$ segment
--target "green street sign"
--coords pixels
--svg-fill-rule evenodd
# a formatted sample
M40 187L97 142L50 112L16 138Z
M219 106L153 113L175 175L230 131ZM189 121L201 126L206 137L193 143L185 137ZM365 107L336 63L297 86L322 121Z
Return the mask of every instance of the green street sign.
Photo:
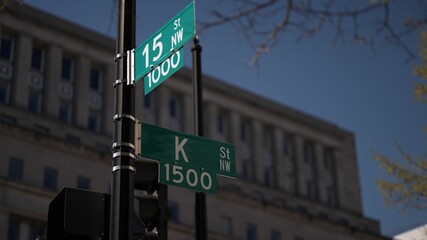
M144 77L144 95L146 95L172 75L177 71L184 66L184 53L182 49L176 52L164 61L150 72Z
M235 157L235 152L234 145L197 136L167 129L144 123L142 123L141 129L141 151L142 157L160 161L167 161L179 163L184 162L190 164L195 167L212 169L216 174L233 178L236 178Z
M232 178L236 178L235 153L234 145L172 130L159 127L144 123L142 123L141 130L141 156L145 158L159 161L159 176L160 182L192 189L202 192L216 193L216 175L220 175Z
M142 44L136 48L134 52L135 56L134 57L135 61L134 66L135 81L139 80L153 70L183 46L184 44L195 36L195 11L194 2L192 2L167 23L162 27Z

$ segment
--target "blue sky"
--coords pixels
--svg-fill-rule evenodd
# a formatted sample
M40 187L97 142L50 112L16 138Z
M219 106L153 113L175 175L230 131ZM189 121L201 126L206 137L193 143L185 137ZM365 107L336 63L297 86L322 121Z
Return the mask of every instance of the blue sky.
M408 153L420 155L425 153L426 135L421 129L427 124L427 106L419 104L414 100L412 91L417 78L411 74L412 65L417 62L405 63L406 53L399 48L379 42L375 49L375 55L369 47L352 43L349 37L346 44L331 47L332 32L327 28L309 40L297 43L293 34L283 35L279 44L260 60L261 69L247 67L253 52L243 38L239 36L231 26L225 25L202 33L200 39L203 50L203 72L218 78L337 125L355 133L364 211L364 216L380 220L383 234L392 235L416 226L427 223L427 215L425 211L410 211L403 214L398 207L386 208L374 181L385 176L373 159L371 148L395 159L400 158L396 145L397 141ZM116 14L111 1L86 0L81 5L71 0L25 0L26 3L115 38L116 23L111 21L111 15L115 20ZM145 1L137 0L137 7L136 44L140 44L188 4L190 0L173 0ZM208 18L208 10L216 6L214 1L196 1L196 17L197 21ZM417 9L415 4L403 3L397 8L390 8L392 16L425 12L425 9ZM417 34L405 40L415 52L417 41ZM186 57L186 66L191 64L191 57ZM393 19L392 24L401 24ZM190 52L188 45L185 51Z

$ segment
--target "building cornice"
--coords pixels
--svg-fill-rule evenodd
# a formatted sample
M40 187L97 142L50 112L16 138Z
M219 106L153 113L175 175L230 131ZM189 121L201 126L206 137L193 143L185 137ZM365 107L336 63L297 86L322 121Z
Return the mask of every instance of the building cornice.
M69 21L62 18L38 9L27 4L21 4L13 3L8 6L2 14L10 14L15 17L20 19L29 21L40 26L41 26L61 32L89 43L105 49L112 52L115 48L115 40L109 36L103 34Z

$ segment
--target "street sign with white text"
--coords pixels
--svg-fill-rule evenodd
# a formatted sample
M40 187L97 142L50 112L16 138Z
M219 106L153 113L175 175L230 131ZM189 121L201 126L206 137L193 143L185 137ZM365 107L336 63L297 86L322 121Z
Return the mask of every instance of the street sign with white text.
M144 96L150 92L155 88L165 81L166 79L172 75L177 71L184 66L184 52L181 48L155 68L144 77Z
M192 189L203 192L216 192L216 175L220 175L233 178L236 178L235 155L234 145L226 143L163 128L144 123L142 123L141 130L141 155L145 158L159 161L160 172L159 177L162 183L166 183L171 182L175 185Z
M200 168L196 167L189 163L183 162L178 163L171 161L159 161L159 182L164 184L177 186L198 191L198 192L217 193L217 187L216 174L213 170L206 168Z
M135 49L135 61L134 65L135 81L138 81L159 65L177 51L189 40L195 36L195 11L194 2L192 2L148 39L142 44Z
M204 168L208 168L214 170L217 174L233 178L236 178L234 145L227 143L213 140L181 132L171 130L144 123L142 123L141 130L142 141L141 146L142 157L155 160L185 162L197 167Z

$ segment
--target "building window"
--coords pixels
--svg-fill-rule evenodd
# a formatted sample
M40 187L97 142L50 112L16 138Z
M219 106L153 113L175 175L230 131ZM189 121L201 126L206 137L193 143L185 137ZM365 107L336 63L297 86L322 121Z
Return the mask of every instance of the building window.
M87 125L90 131L99 132L101 131L101 126L102 112L101 114L102 106L102 93L101 95L102 89L102 73L100 69L92 66L90 70L89 81L89 90L90 88L89 97L89 111L87 121Z
M228 117L226 113L225 112L221 112L218 114L217 123L217 129L219 134L223 135L227 135L228 133Z
M175 98L171 98L169 101L169 116L172 118L176 118L177 116L177 99Z
M1 36L0 47L0 57L10 62L12 61L13 51L13 38L6 36L2 35L4 36Z
M255 225L253 224L248 224L247 227L247 232L246 230L247 234L245 235L247 235L246 239L249 240L257 240L257 229Z
M61 77L61 79L66 81L71 82L73 78L73 70L74 64L72 59L67 57L63 57L62 60Z
M307 198L311 200L317 200L317 195L316 186L313 180L310 180L306 181L306 188L307 194Z
M4 82L0 81L0 103L8 103L9 101L9 82Z
M304 174L306 190L306 197L311 200L317 200L318 196L318 191L316 183L315 164L315 157L314 144L311 142L305 142L303 146L304 150L304 165L305 163L304 169L305 173Z
M181 105L181 100L180 96L173 94L171 94L169 101L169 114L170 118L175 119L180 119L182 114Z
M69 123L71 122L71 102L63 100L61 100L59 104L59 118L62 122Z
M334 152L332 148L326 148L324 151L323 161L325 181L326 183L326 204L330 206L335 207L338 205L336 189L335 176L335 167Z
M12 158L10 158L9 161L9 170L8 175L10 179L17 180L21 180L23 179L23 175L24 161L20 159Z
M143 102L144 108L143 121L146 123L152 124L156 124L157 122L157 116L156 97L155 92L152 92L144 96L144 100Z
M90 110L88 118L88 127L91 131L98 132L100 131L100 115L101 115L99 111L94 110Z
M326 190L327 192L327 204L332 207L336 207L338 205L337 202L337 198L335 188L334 186L329 186L329 188L328 186Z
M294 138L291 136L287 134L283 135L283 145L282 158L284 162L283 164L284 168L283 184L284 188L285 191L291 193L296 193L295 192L297 188L297 175L295 170L296 162L294 151L295 144L294 143Z
M90 89L94 91L101 92L101 72L100 70L95 68L91 68L90 73Z
M58 172L56 169L48 167L45 167L44 169L44 173L43 186L48 189L54 191L58 190L57 189Z
M44 223L36 220L31 220L27 219L19 218L15 216L11 216L9 217L8 226L8 236L7 240L31 240L38 239L43 236L45 231L44 230Z
M243 161L242 172L243 179L249 179L250 172L249 161Z
M221 233L226 236L231 236L232 234L232 227L233 229L232 223L232 219L230 217L226 216L222 216L221 219Z
M42 72L43 71L44 63L44 52L43 48L37 46L33 46L32 51L31 65L32 69Z
M33 89L29 89L28 102L28 110L31 112L36 113L40 113L41 111L41 92Z
M8 234L8 240L18 240L19 238L19 223L17 219L12 217L9 217Z
M219 134L224 134L225 130L224 131L225 126L224 128L225 122L225 117L223 113L219 113L217 119L217 130Z
M229 141L229 116L227 112L223 110L221 110L218 112L217 119L217 124L216 129L217 127L217 132L219 135L219 140L225 141Z
M170 210L171 211L170 214L171 214L170 216L170 220L175 223L179 223L179 207L178 203L174 202L170 202L169 204Z
M309 143L305 143L304 146L304 162L307 164L312 165L314 162L314 149L313 144Z
M144 105L145 109L147 109L151 110L152 108L152 94L148 94L144 96Z
M169 128L173 130L178 130L178 131L182 129L182 114L183 116L182 107L182 99L180 95L176 94L171 94L169 101L169 115L170 117Z
M240 139L242 142L246 142L250 137L249 134L250 136L250 126L248 122L242 121L240 124Z
M271 231L271 235L270 239L273 240L281 240L281 233L277 230L273 230Z
M250 160L244 160L243 163L243 171L242 176L243 174L243 179L249 180L253 180L254 178L254 174L252 161Z
M89 190L90 188L90 179L86 177L80 176L78 176L77 179L77 188Z
M245 121L240 122L240 141L243 143L248 143L248 145L251 141L251 133L250 122L247 120L243 120Z
M285 135L283 139L283 153L285 157L294 158L294 142L292 137L288 135Z
M331 149L326 149L324 152L324 167L325 171L329 172L333 172L334 168L334 163L333 150Z
M272 168L265 168L264 171L264 186L267 187L274 187L274 173Z

